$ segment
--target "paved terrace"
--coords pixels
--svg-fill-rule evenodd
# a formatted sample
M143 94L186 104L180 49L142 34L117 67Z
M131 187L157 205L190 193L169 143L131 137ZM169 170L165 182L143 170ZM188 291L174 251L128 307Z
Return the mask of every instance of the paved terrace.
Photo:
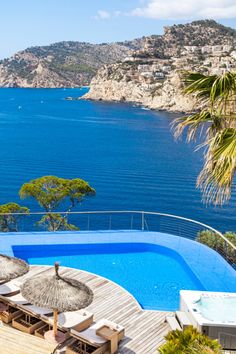
M121 287L114 283L102 277L86 272L70 268L60 267L60 274L77 279L87 284L94 291L94 301L86 310L93 312L95 321L104 318L117 322L125 327L125 338L120 344L118 354L156 354L159 346L164 343L164 337L170 329L169 325L165 321L166 312L142 310L134 297ZM53 350L52 345L43 340L31 335L25 334L11 328L5 326L0 328L0 354L49 354ZM54 274L54 268L47 266L31 266L30 272L24 277L40 275L42 273Z

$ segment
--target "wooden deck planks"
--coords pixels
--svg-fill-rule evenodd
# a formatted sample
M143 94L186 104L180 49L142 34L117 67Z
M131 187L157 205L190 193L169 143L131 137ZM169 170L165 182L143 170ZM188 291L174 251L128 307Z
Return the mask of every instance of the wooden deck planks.
M94 302L86 309L93 313L96 321L103 318L106 318L125 326L125 338L120 344L118 354L152 354L157 353L157 347L163 343L164 337L170 329L169 325L165 321L166 312L150 311L142 310L136 300L125 290L116 284L96 275L86 272L70 268L61 267L60 272L63 276L77 279L87 284L94 292ZM33 336L23 334L13 329L9 330L0 330L0 339L1 345L5 340L8 349L2 352L0 348L0 354L19 354L45 354L50 353L50 348L47 348L48 343ZM53 274L54 270L52 267L44 266L32 266L30 272L23 277L36 276L44 273ZM26 349L23 351L17 351L16 348L19 343ZM44 342L46 348L38 342ZM11 341L7 340L10 335ZM33 351L25 351L30 350L31 346ZM9 348L12 347L12 352Z
M8 326L0 326L0 354L51 354L55 346L49 343L44 340L28 334L23 333Z

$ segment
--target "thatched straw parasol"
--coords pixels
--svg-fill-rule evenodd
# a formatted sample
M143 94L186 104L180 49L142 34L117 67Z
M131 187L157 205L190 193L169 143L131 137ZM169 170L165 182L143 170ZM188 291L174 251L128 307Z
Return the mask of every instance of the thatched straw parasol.
M49 331L45 334L45 338L51 341L61 342L65 340L63 333L57 331L58 312L75 311L87 307L93 300L93 292L89 287L77 280L71 278L61 277L59 274L59 264L55 262L55 274L51 276L47 275L29 278L21 287L21 292L24 298L34 305L50 309L53 309L54 318L53 327L53 331Z
M0 282L7 281L18 277L28 272L29 270L29 265L23 260L14 257L10 257L6 255L0 254Z

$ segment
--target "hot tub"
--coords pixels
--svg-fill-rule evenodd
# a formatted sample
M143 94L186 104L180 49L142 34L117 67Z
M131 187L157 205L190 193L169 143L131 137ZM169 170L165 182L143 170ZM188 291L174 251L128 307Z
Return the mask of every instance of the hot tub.
M186 312L193 325L200 331L213 339L218 339L223 347L229 349L236 349L236 293L214 292L180 290L180 310Z

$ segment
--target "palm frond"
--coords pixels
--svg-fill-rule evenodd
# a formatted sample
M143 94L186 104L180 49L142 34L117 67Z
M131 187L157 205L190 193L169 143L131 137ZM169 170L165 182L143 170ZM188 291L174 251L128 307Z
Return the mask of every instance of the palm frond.
M209 147L205 156L205 163L203 169L200 174L197 181L197 186L203 191L204 200L208 203L219 204L221 205L230 199L231 193L231 187L233 182L233 178L236 170L236 130L232 128L227 128L218 132L208 143Z
M186 72L183 76L183 82L185 87L184 89L184 93L187 94L194 94L194 95L197 99L201 101L205 101L210 100L212 87L213 84L217 78L217 76L216 75L208 76L205 75L200 73L192 73Z
M236 93L236 74L231 72L226 72L226 73L220 76L216 77L212 85L210 96L211 101L213 104L216 100L220 100L220 102L227 100Z
M215 108L215 110L219 110L223 112L227 105L227 101L236 94L236 74L231 72L227 72L220 76L214 75L208 76L198 73L192 73L186 72L183 74L184 92L186 94L193 94L196 99L203 104L209 103L212 112Z
M176 119L172 124L172 128L175 138L179 138L186 129L187 133L187 141L196 139L197 135L201 136L204 132L204 142L198 148L206 147L204 166L197 180L197 186L202 190L204 201L215 204L222 204L230 199L233 179L236 169L236 73L227 72L219 76L213 75L207 76L200 73L195 73L185 72L183 75L184 93L193 95L199 104L204 107L201 111Z
M182 135L185 129L187 130L187 140L188 142L195 139L197 135L197 134L201 135L204 129L206 123L212 123L213 119L214 119L209 111L200 111L202 112L195 113L191 115L178 118L173 121L171 125L171 128L174 132L174 136L177 140Z

